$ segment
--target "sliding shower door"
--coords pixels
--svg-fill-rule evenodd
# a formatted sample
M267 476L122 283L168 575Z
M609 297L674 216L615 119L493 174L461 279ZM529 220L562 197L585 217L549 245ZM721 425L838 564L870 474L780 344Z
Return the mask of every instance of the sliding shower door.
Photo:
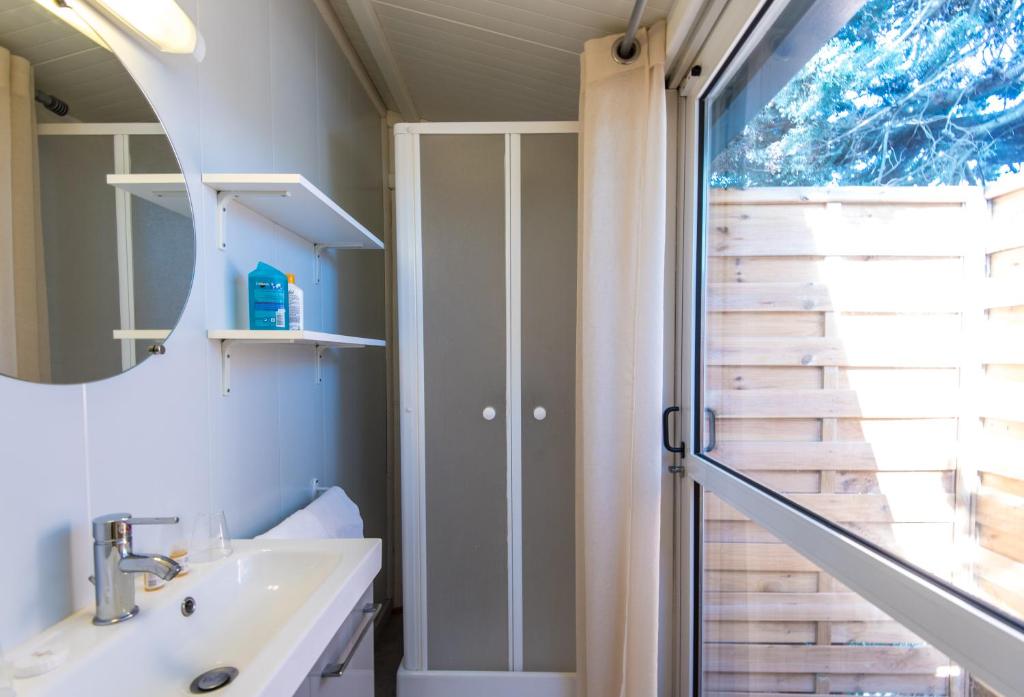
M422 124L398 136L399 279L406 644L404 669L438 681L482 670L498 681L529 672L563 683L575 669L574 442L577 164L575 124L556 124L556 132L499 130L508 124Z
M577 159L575 134L540 134L521 137L522 363L522 430L523 670L572 672L575 666L574 437L577 198Z
M436 135L421 138L421 181L424 387L426 438L426 508L428 665L433 669L502 670L508 666L507 482L506 403L505 176L503 135Z

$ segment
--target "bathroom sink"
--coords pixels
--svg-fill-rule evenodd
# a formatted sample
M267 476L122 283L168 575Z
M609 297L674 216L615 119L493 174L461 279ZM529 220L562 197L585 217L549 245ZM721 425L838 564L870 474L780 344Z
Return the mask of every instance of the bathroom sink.
M64 646L69 652L61 667L38 677L13 681L18 697L114 697L178 697L191 694L190 685L202 673L226 666L239 671L233 681L216 691L217 695L288 697L293 694L381 568L380 540L349 539L304 541L268 540L235 540L235 554L223 560L193 566L190 574L172 581L159 591L137 593L140 615L125 623L106 627L93 626L91 607L67 618L12 652L12 656L28 648ZM194 598L194 612L186 617L185 599Z

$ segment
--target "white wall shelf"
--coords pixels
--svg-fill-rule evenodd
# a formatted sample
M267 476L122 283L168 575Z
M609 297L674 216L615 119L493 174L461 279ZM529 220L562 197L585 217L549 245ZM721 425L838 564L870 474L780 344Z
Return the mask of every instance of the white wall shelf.
M208 330L208 338L221 341L222 375L222 394L226 396L230 394L230 364L232 344L287 344L313 346L316 364L315 383L322 383L321 359L323 350L330 348L352 348L383 347L387 344L384 340L358 337L305 330L297 331L224 329L224 330Z
M179 173L166 173L162 174L107 174L107 183L116 188L144 199L161 207L184 216L191 217L191 209L186 190L184 176Z
M138 340L166 341L172 330L164 329L131 329L127 330L117 329L112 331L114 340L125 340L129 341Z
M227 243L226 216L229 202L233 200L312 243L318 258L320 248L383 249L384 245L376 236L324 193L299 174L223 174L205 173L202 178L203 183L217 192L217 232L219 249L226 249Z

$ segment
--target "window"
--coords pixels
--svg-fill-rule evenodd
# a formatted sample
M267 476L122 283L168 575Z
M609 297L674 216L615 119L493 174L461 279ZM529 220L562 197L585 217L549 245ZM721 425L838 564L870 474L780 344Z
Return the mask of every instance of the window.
M1024 210L1024 45L1024 10L996 0L981 3L872 1L823 18L822 2L792 2L763 41L706 102L703 373L704 444L707 455L1020 620L1024 616L1024 270L1024 231L1007 224Z
M698 446L687 460L689 474L707 493L699 523L704 597L695 599L703 643L700 683L705 694L788 693L987 695L984 679L1006 694L1024 694L1024 675L1008 656L1024 653L1024 227L1024 7L1005 0L775 0L767 4L733 53L725 57L743 11L729 4L695 60L705 67L683 86L699 198L686 205L694 234L693 429ZM994 628L985 650L967 640L977 628ZM888 597L917 598L905 607L886 602ZM715 568L725 553L738 568ZM870 653L878 663L856 662Z

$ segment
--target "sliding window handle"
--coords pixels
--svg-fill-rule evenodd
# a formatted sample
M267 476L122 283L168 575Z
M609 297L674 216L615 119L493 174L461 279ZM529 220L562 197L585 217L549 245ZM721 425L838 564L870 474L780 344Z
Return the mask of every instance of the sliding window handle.
M669 452L674 453L683 454L685 450L685 444L682 442L677 446L672 445L669 439L669 423L671 414L680 412L680 406L670 406L663 411L662 424L663 446Z
M346 671L359 648L368 631L373 625L383 606L381 602L376 604L367 604L362 610L364 616L353 638L349 643L338 663L330 664L325 667L321 674L321 678L332 678L341 677Z
M717 416L715 410L709 407L705 407L704 411L708 421L708 441L702 452L710 452L714 450L717 444L716 429L716 422Z

